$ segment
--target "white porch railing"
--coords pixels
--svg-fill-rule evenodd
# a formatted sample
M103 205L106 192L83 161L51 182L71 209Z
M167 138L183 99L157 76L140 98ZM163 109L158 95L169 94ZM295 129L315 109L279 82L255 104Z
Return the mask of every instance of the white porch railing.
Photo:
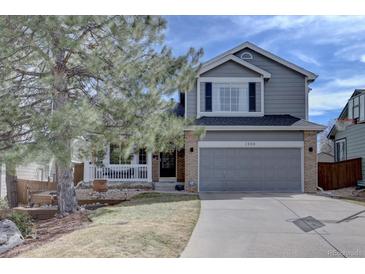
M146 164L133 164L121 165L117 164L115 165L111 164L103 167L98 167L94 165L88 165L88 169L89 178L91 181L95 179L105 179L109 181L132 182L139 181L137 182L148 181L150 177L149 174L151 171Z

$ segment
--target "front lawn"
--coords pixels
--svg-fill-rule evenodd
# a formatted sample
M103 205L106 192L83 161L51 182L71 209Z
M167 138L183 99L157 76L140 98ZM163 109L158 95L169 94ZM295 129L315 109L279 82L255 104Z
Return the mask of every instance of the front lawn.
M117 206L100 208L90 215L92 222L89 226L65 235L56 240L19 255L23 257L178 257L186 246L199 215L200 209L200 201L196 195L190 195L155 193L143 193Z

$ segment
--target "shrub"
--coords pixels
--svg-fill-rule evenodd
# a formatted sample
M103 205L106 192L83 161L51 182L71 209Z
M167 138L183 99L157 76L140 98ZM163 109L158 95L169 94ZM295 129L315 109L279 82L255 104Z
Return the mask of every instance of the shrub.
M5 198L1 198L0 196L0 210L4 210L8 209L8 203L6 199Z
M9 219L12 221L13 221L20 231L23 237L26 237L31 234L33 225L31 217L27 214L25 214L17 212L12 212L8 218Z

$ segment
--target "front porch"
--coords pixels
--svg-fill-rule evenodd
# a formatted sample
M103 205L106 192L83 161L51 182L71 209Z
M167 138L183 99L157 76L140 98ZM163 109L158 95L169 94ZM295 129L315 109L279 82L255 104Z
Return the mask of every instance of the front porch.
M111 182L152 182L152 168L151 163L145 164L110 164L105 166L99 167L93 164L89 164L89 161L85 166L85 172L84 179L86 182L90 182L96 179L105 179Z
M170 152L168 153L155 153L147 152L143 149L141 149L132 154L126 160L116 156L113 150L113 146L109 146L106 150L105 156L101 165L98 166L91 161L84 161L84 182L91 182L96 179L104 179L109 182L122 183L130 183L175 182L184 182L185 164L185 155L184 150Z

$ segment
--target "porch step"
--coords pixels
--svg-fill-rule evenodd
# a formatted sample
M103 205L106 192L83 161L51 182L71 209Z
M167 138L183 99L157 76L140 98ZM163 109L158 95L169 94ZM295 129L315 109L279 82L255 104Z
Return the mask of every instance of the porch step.
M156 182L155 185L155 191L175 191L175 187L176 185L180 185L183 183L171 182Z

